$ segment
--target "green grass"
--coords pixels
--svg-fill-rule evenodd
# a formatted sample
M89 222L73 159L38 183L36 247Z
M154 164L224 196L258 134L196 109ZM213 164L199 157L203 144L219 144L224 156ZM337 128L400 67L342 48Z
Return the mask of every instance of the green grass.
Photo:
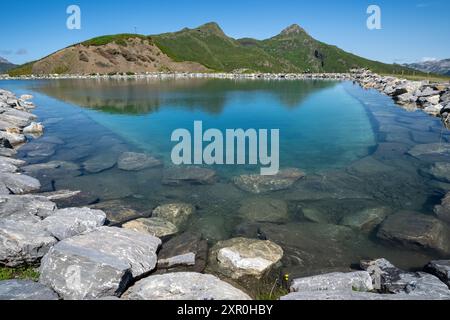
M401 72L397 73L384 73L380 75L387 76L392 76L400 78L402 78L413 81L420 81L427 80L431 82L446 82L446 83L450 82L450 77L448 76L432 74L427 74L419 72L410 72L404 73Z
M39 277L39 274L34 267L30 267L14 268L0 267L0 281L5 280L16 279L37 281Z
M152 41L151 37L143 35L135 34L119 34L115 35L107 35L98 37L82 42L81 44L85 46L100 46L115 42L117 44L123 46L127 46L127 42L126 41L133 38L138 38L142 40L142 41L147 40Z

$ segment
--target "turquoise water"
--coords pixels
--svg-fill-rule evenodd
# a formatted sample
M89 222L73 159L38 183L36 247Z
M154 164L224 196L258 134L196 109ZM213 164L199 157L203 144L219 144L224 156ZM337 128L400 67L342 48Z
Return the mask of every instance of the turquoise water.
M285 252L283 267L289 273L301 275L331 270L344 270L361 259L385 257L404 268L418 268L438 255L432 252L395 247L381 242L374 235L345 228L340 224L345 216L365 208L385 206L395 211L408 210L429 214L450 187L424 173L432 162L411 157L406 152L417 144L449 142L450 134L442 128L441 122L420 112L409 112L394 105L390 99L374 91L366 91L349 82L319 81L245 81L193 79L189 80L68 80L2 81L0 86L17 94L31 93L37 106L35 112L46 127L45 136L26 145L19 155L30 163L40 163L56 160L63 160L81 166L80 170L46 172L43 190L74 189L89 192L101 203L115 201L117 220L131 218L119 210L122 206L133 209L137 214L146 215L155 207L166 202L182 201L194 204L198 208L187 229L201 233L211 243L240 235L257 237L258 230L267 230L267 235L282 245ZM126 151L144 152L163 160L165 168L171 166L170 153L174 143L170 141L172 131L179 128L192 129L195 120L202 120L204 128L233 129L280 129L280 168L295 167L307 172L307 178L288 190L257 197L283 200L287 203L289 220L283 223L256 223L249 221L238 212L243 202L255 197L236 188L231 181L233 176L256 171L254 166L215 166L219 176L218 182L210 186L195 185L176 187L165 186L161 182L163 168L132 172L121 171L116 166L92 175L82 169L83 162L98 155L117 156ZM31 157L29 152L33 145L44 146L49 152ZM306 211L319 212L315 218L305 215Z

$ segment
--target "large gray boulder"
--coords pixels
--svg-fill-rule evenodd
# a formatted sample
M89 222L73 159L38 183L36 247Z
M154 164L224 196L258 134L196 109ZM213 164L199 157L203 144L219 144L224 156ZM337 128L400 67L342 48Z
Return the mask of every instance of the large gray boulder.
M168 274L152 276L139 281L125 293L124 297L129 300L198 300L202 301L209 300L251 300L247 294L212 275L196 273L170 273Z
M56 209L56 205L43 196L33 195L4 195L0 197L0 219L7 219L17 221L21 220L38 221L53 214Z
M68 208L55 211L52 215L43 220L42 224L49 233L59 240L63 240L80 234L86 232L92 231L95 229L104 225L106 219L106 215L103 211L86 208Z
M405 294L381 294L366 292L346 291L336 290L332 291L294 292L280 298L280 300L287 301L323 301L327 300L342 301L373 301L371 300L380 301L411 301L434 300L433 297L421 296L417 296Z
M355 271L357 272L343 273L338 272L303 278L295 279L293 280L290 288L291 292L320 291L336 291L336 290L349 292L354 291L362 291L366 292L371 291L374 289L371 276L367 271Z
M162 166L162 162L155 158L142 153L126 152L119 156L118 163L118 168L125 171L138 171L146 169L151 168Z
M103 227L91 232L63 240L53 247L42 260L40 271L40 282L54 289L62 298L71 300L88 299L96 299L111 296L120 296L133 279L145 275L155 268L157 260L156 252L161 243L159 239L149 235L119 228Z
M0 184L4 186L13 194L21 194L34 192L40 190L41 186L40 182L36 179L25 175L13 173L0 173Z
M186 224L189 218L194 214L196 210L194 206L190 204L184 203L174 203L162 205L156 208L153 212L153 216L164 219L170 222L179 228Z
M54 291L47 287L39 283L28 280L7 280L3 281L0 281L0 300L17 300L21 301L26 300L59 300L58 295Z
M23 166L25 163L25 161L11 158L10 157L6 157L0 156L0 172L6 172L13 173L18 171L18 167Z
M219 242L211 249L210 256L211 265L219 272L230 278L237 279L247 276L250 276L259 279L269 272L273 266L281 260L283 256L283 252L282 248L273 242L254 239L242 238L236 238Z
M440 280L447 284L447 285L450 289L450 260L439 260L435 261L432 261L426 266L424 270L427 272L432 274L439 278Z
M394 266L388 261L384 259L380 259L372 261L363 261L361 264L362 268L366 270L370 273L373 280L374 286L379 292L389 294L405 294L421 298L430 298L434 300L446 299L446 300L450 299L450 291L445 283L443 283L437 276L422 272L406 272Z
M39 223L27 221L17 221L2 219L0 222L0 264L10 267L17 267L25 265L32 265L38 263L41 259L57 241L54 237L49 234Z
M400 244L406 247L417 249L430 249L438 252L442 254L450 254L450 231L448 226L443 222L433 217L414 212L403 211L396 214L389 216L382 224L377 234L377 237L385 241L395 244Z
M282 170L276 175L270 176L256 175L242 175L234 178L233 181L236 186L241 189L250 193L257 194L261 194L288 189L294 185L297 181L305 177L305 174L299 170L294 168L295 169L288 169Z

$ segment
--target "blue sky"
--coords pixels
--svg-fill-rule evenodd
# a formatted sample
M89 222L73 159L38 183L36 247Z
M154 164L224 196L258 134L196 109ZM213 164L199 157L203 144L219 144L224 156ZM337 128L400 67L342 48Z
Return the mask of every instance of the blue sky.
M450 58L450 0L323 0L319 1L301 0L279 0L275 1L255 0L188 0L159 1L155 0L94 0L2 0L0 55L15 63L21 63L40 58L66 46L100 35L119 33L134 33L135 26L140 34L155 34L170 31L176 31L185 27L195 27L210 21L218 22L227 34L235 38L250 37L261 39L273 36L292 23L299 24L318 40L335 45L345 50L372 59L392 63L398 63L419 61L425 58ZM67 16L66 9L71 4L80 5L82 16L82 30L67 30L66 25ZM382 13L382 30L368 30L366 26L367 7L372 4L380 6Z

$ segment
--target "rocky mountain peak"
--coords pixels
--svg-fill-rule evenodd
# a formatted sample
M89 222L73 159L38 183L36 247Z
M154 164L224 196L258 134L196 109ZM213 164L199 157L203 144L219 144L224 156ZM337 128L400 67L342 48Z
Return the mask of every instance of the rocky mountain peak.
M297 24L293 24L291 25L282 31L280 35L294 35L304 33L306 33L306 31Z

